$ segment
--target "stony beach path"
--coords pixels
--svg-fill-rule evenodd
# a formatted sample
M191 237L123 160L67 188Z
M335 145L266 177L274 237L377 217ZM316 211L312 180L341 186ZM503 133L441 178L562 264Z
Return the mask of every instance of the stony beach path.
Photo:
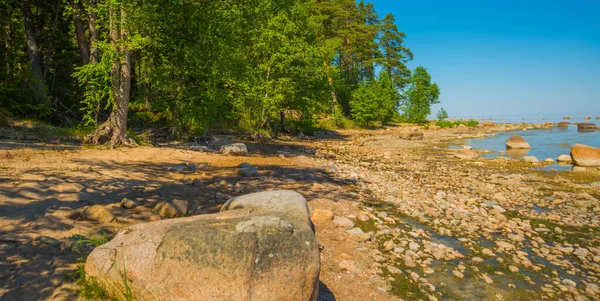
M411 128L392 127L381 130L329 132L308 138L288 137L272 142L238 141L235 137L217 137L208 148L187 144L172 144L155 147L109 150L74 148L59 148L1 145L5 155L0 160L0 300L71 300L77 295L72 275L90 249L77 244L77 237L110 237L127 226L173 217L215 213L229 197L265 190L288 189L299 192L307 199L321 252L320 300L593 300L599 299L600 257L600 171L590 167L584 172L542 170L545 162L531 163L504 158L484 159L479 156L483 150L454 150L447 146L461 144L461 138L478 137L507 128L433 130L410 132ZM218 152L220 145L231 142L244 142L249 154L222 155Z

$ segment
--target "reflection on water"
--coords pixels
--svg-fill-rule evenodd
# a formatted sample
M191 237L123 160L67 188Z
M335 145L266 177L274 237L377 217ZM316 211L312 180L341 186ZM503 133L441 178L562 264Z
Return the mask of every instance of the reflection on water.
M517 159L516 160L520 159L524 157L528 154L529 150L530 149L507 149L506 151L506 155L513 159Z
M489 154L484 154L485 157L490 158L494 157L504 151L510 157L514 159L522 159L525 155L532 156L536 156L539 160L543 160L547 158L555 159L562 154L569 154L571 146L578 143L600 148L600 131L588 132L578 132L577 127L572 125L566 128L560 128L525 130L503 132L499 132L492 136L481 138L477 138L464 142L476 149L493 151ZM506 149L505 142L511 135L518 135L522 137L531 145L531 149L527 150L515 149ZM546 167L560 170L571 169L571 164L554 164ZM596 126L600 123L597 121Z

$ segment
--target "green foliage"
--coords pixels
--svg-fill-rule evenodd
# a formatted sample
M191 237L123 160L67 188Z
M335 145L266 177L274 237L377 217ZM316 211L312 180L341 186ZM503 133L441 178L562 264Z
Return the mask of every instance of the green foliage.
M444 108L440 108L440 109L437 114L437 119L441 121L442 120L444 120L448 118L448 114Z
M354 91L350 102L352 115L355 122L362 126L367 126L374 122L382 124L391 120L394 115L399 99L399 95L391 79L386 72L381 72L376 80L364 82Z
M97 125L101 110L110 108L114 102L114 97L111 85L111 68L109 59L106 59L98 63L90 63L80 67L76 68L72 76L76 79L83 91L83 98L81 101L82 106L81 109L84 113L82 121L83 125Z
M424 67L418 66L409 79L409 84L405 96L406 96L401 105L402 110L410 122L419 123L423 123L427 122L427 117L431 112L431 105L439 103L439 96L440 92L437 84L431 82L431 77Z
M440 120L435 123L435 125L440 127L443 128L450 128L457 127L462 124L463 125L469 127L475 127L480 123L476 120L470 120L464 121L460 120L454 121Z
M109 115L118 94L111 69L111 65L124 59L127 52L131 55L131 80L129 125L135 128L168 126L175 135L182 137L201 134L208 129L223 128L251 132L262 131L272 133L281 130L310 133L317 123L336 128L349 128L352 122L362 125L386 123L398 116L396 110L401 97L415 96L408 87L416 86L406 65L414 56L404 42L406 35L396 27L394 15L389 14L380 18L373 4L351 0L321 1L306 0L224 1L125 1L119 0L99 1L95 7L91 1L52 1L31 0L26 2L30 8L39 46L41 66L48 102L38 102L33 92L32 69L28 55L23 13L19 6L5 3L1 6L5 40L0 45L0 63L8 71L0 73L0 101L14 116L41 119L56 124L96 126ZM124 37L110 38L110 8L117 9L115 23L129 34ZM95 21L96 39L92 42L91 19ZM95 51L99 54L94 60L84 59ZM418 119L411 111L407 116L412 121ZM82 21L77 28L77 18Z

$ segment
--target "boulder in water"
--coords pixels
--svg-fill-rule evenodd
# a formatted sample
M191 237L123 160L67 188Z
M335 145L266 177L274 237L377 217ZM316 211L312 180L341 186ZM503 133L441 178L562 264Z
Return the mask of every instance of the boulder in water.
M557 125L557 127L562 128L568 128L568 127L570 123L571 122L559 122Z
M319 250L306 201L300 194L292 191L269 191L246 195L231 199L223 205L221 213L165 220L135 225L120 231L113 240L96 248L87 258L85 272L110 288L124 291L123 278L127 281L132 294L142 300L316 300L319 286Z
M581 144L575 144L571 149L570 156L571 154L572 161L574 165L585 167L589 167L600 166L600 148L597 148Z
M514 135L507 139L505 143L507 148L510 149L527 149L531 148L531 147L526 140L521 137L517 135Z
M597 130L597 126L593 123L577 123L578 128L578 132L593 132Z
M563 155L558 156L556 160L558 162L571 163L572 161L571 156L566 154L561 154Z

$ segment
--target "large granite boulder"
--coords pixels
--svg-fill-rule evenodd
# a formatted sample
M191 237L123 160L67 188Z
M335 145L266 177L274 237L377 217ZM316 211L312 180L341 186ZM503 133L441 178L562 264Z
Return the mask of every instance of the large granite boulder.
M320 264L318 247L306 200L296 192L283 190L255 193L234 198L225 203L220 213L215 214L165 220L132 226L121 231L109 242L96 248L87 258L85 272L110 288L124 291L123 283L125 278L133 295L140 300L317 300Z
M588 167L600 166L600 148L597 148L581 144L574 144L571 149L570 154L574 165Z
M527 141L521 137L517 135L514 135L507 139L505 143L507 148L518 149L527 149L531 148Z

